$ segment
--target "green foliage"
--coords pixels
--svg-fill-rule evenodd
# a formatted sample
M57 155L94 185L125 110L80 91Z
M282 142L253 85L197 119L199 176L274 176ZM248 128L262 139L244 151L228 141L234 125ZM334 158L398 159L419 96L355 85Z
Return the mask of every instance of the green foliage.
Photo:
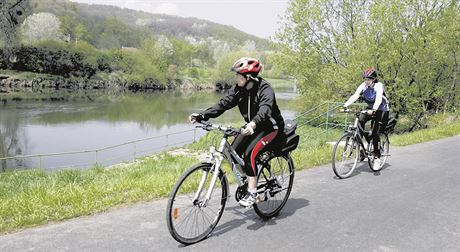
M167 87L180 84L191 87L211 87L215 79L219 79L215 65L220 55L242 47L264 49L269 47L269 41L243 33L230 26L225 26L198 19L159 15L107 6L96 6L76 3L65 0L32 0L25 16L37 19L43 25L27 26L28 36L23 35L23 43L33 35L41 40L28 40L27 46L14 44L14 52L9 48L0 47L0 68L21 71L55 74L65 77L81 78L81 82L95 81L109 81L111 86L115 82L119 87L132 87L137 88L158 86ZM52 29L46 29L47 20L53 19L53 24L60 24L59 28L53 27L53 36L48 34ZM231 65L225 65L225 74Z
M36 45L38 47L31 47L27 46L11 48L11 49L16 59L12 62L5 50L0 49L0 67L20 71L26 71L59 75L66 77L74 76L85 77L91 77L97 70L97 66L91 66L91 58L79 52L73 50L73 48L68 48L68 45L62 42L52 40L50 41L42 41Z
M101 33L97 35L97 47L102 48L121 48L122 46L127 47L139 47L142 41L146 36L142 29L134 29L115 17L108 17L104 23L100 24Z
M455 115L449 114L446 115L442 114L438 114L427 119L427 125L430 125L426 128L405 134L397 135L391 135L390 140L391 144L397 146L402 146L424 142L457 135L460 134L460 120L459 115Z
M214 77L215 80L222 80L226 81L231 82L231 81L235 74L229 70L237 59L242 58L240 57L248 56L246 52L238 51L234 51L236 52L231 52L223 56L217 61L216 74Z
M59 17L62 25L61 30L65 35L70 35L70 41L83 40L89 42L100 49L108 49L123 46L139 48L145 38L160 35L170 38L175 38L182 39L185 37L192 37L198 42L209 42L210 37L216 41L221 41L229 43L232 49L238 50L246 41L254 41L258 50L265 50L269 48L270 44L268 40L244 33L232 27L194 18L185 18L174 16L143 12L111 6L101 5L93 5L77 3L66 0L29 0L31 3L30 13L47 12L51 13ZM79 34L83 37L78 38ZM86 32L78 33L85 30Z
M453 111L459 108L458 93L460 22L460 9L458 1L446 0L434 2L426 1L395 1L391 0L377 1L324 1L296 0L291 2L282 32L278 36L280 44L277 62L281 68L285 69L299 80L299 88L306 99L308 107L322 100L334 99L343 101L352 94L361 81L360 73L365 67L372 66L379 72L380 79L384 84L393 112L409 115L412 122L408 130L413 129L426 112Z
M186 157L175 158L167 154L161 154L153 158L145 158L125 168L123 164L111 169L104 169L100 167L94 167L88 170L62 170L48 173L38 170L34 170L0 173L0 197L3 201L0 205L0 233L45 223L51 221L57 221L84 215L88 215L106 210L115 205L153 199L167 196L177 179L184 170L198 161L194 158Z

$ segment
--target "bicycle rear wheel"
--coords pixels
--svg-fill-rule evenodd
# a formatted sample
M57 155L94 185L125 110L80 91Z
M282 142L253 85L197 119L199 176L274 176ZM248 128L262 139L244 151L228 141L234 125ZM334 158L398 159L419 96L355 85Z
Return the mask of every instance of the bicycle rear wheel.
M219 171L219 175L209 201L205 203L206 194L210 186L210 183L213 176L213 164L203 163L192 167L185 172L177 182L172 191L167 206L167 212L166 214L168 229L173 238L179 242L185 244L192 244L200 241L206 238L216 226L222 215L226 203L227 195L227 180L222 171ZM201 192L198 192L200 183L204 183Z
M387 134L382 134L380 135L380 139L381 163L382 168L386 161L389 155L389 139Z
M370 167L372 171L379 171L384 165L389 155L389 139L387 134L381 133L379 137L380 137L380 140L379 145L381 157L380 158L380 167L376 168L373 167L373 161L375 157L374 158L373 151L373 142L372 139L369 143L369 147L368 147L370 155L371 155L368 161Z
M332 167L334 172L336 176L342 179L347 178L352 174L356 167L358 162L360 153L359 150L360 147L351 134L344 134L335 145L333 150L332 161Z
M292 188L294 176L294 164L289 154L284 154L281 156L273 156L266 162L264 164L258 176L258 182L257 189L259 197L254 207L255 212L263 219L267 219L271 218L279 213L286 203Z

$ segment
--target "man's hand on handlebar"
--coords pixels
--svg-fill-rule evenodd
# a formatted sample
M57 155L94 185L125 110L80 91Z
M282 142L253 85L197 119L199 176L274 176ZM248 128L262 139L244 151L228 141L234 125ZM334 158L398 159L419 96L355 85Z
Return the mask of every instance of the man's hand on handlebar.
M246 135L244 136L252 135L254 132L255 127L256 129L256 125L255 123L251 121L252 122L250 122L243 127L242 126L241 134Z
M189 117L188 119L190 123L200 122L204 119L202 114L196 113L192 113Z

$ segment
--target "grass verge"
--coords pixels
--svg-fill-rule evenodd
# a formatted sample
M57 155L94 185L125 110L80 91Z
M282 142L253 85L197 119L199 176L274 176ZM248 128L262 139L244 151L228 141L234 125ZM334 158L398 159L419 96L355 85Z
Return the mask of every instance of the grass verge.
M33 226L101 212L115 206L160 198L168 196L172 187L180 175L189 167L198 162L197 158L192 155L174 156L163 153L157 155L140 159L131 164L118 165L110 169L96 167L86 170L64 170L52 172L46 172L39 170L29 170L0 173L0 233L6 233ZM302 137L299 146L292 154L296 169L298 170L330 163L332 145L325 142L337 140L343 132L339 130L332 130L325 135L323 129L305 126L299 128L297 132ZM445 120L436 119L431 128L401 135L395 135L391 137L391 144L400 146L427 141L460 134L460 121L457 115L445 125ZM210 144L217 144L220 139L220 134L213 132L193 144L186 146L191 152L201 152L206 151ZM228 178L233 181L232 174ZM228 171L228 166L224 167Z
M396 135L391 135L390 140L391 145L398 146L402 146L424 142L438 139L453 136L460 134L460 120L459 115L437 115L430 118L430 125L428 128L404 134Z
M94 167L87 170L64 170L53 172L46 172L39 170L30 170L0 173L0 234L22 228L70 218L104 211L113 206L164 197L168 195L174 183L186 168L197 162L196 158L186 157L176 157L166 154L156 156L142 159L133 164L123 165L109 169L105 169L101 167Z

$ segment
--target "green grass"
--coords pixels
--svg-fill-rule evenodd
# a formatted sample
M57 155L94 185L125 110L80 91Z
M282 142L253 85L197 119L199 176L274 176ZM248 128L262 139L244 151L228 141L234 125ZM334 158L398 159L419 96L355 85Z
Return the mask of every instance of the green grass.
M5 233L28 227L104 211L116 206L166 197L181 174L189 167L197 163L198 159L192 155L174 156L164 153L141 159L131 164L123 164L110 169L96 167L86 170L65 170L50 172L46 172L39 170L29 170L0 173L0 233ZM301 137L299 146L292 154L296 169L299 170L330 163L331 157L332 145L325 142L337 140L342 134L342 130L331 130L326 136L323 129L305 126L298 128L297 132ZM457 115L433 117L430 128L402 135L391 135L391 144L399 146L427 141L460 134L460 121ZM202 152L207 151L211 142L215 147L219 143L221 134L217 132L212 132L193 144L186 146L191 152ZM229 166L225 165L229 180L234 181Z
M460 134L460 121L457 117L456 121L450 123L446 125L440 125L404 134L390 136L390 141L391 145L398 146L402 146L430 141L442 138L458 135Z
M31 170L1 173L0 178L0 233L2 233L53 221L58 221L84 215L88 215L106 210L117 205L166 197L179 176L183 173L184 170L197 162L196 158L186 157L175 157L165 154L150 158L145 158L133 164L121 166L117 168L107 169L96 167L86 170L63 170L49 173L39 170Z

